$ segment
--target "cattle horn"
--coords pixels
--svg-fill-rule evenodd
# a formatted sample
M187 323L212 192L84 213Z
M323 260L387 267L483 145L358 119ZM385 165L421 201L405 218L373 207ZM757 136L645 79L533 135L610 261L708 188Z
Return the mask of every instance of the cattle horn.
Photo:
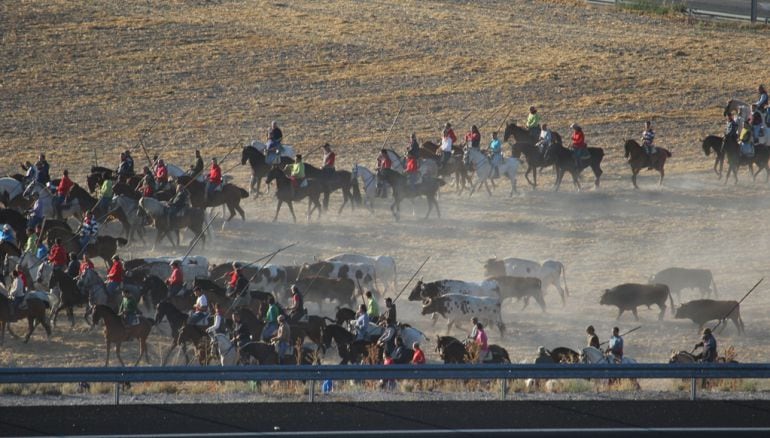
M422 302L423 306L426 306L430 305L431 302L431 298L425 298L427 299L423 299Z

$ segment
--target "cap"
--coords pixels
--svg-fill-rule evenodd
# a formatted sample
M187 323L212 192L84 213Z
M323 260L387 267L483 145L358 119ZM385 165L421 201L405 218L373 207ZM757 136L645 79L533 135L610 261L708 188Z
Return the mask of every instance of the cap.
M114 260L120 260L120 257L116 254L114 255L113 255L111 259Z

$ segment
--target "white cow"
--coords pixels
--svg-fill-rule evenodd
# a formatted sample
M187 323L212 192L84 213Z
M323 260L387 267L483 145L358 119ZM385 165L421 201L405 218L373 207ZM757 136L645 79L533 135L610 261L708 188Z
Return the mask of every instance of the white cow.
M332 279L345 278L352 280L358 289L377 291L375 283L376 273L375 268L371 264L359 263L350 263L334 261L320 261L313 263L307 263L303 265L298 275L298 279L319 276Z
M478 297L469 295L457 294L449 294L425 299L423 302L422 315L432 314L433 313L440 314L448 320L447 333L451 331L452 326L460 322L469 321L472 317L476 317L486 324L495 324L500 331L501 335L504 335L505 327L502 321L501 312L501 302L499 298L489 297Z
M340 254L327 258L327 261L334 262L339 262L365 264L371 265L374 269L376 277L375 282L379 281L383 287L382 291L387 292L392 286L395 291L397 288L397 274L396 263L393 257L389 256L369 256L357 254Z
M557 289L564 305L566 296L569 294L566 278L566 270L564 266L561 262L553 260L546 260L541 264L537 262L529 260L510 257L501 260L495 258L487 260L484 264L486 277L508 276L527 277L539 278L541 281L543 293L552 285ZM564 281L564 288L561 287L561 277Z

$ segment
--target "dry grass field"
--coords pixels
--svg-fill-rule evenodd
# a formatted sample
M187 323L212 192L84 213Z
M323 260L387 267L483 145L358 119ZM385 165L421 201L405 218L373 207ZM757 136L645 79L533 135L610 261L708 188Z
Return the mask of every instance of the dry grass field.
M426 280L449 278L479 280L484 272L478 261L495 255L560 260L565 263L571 294L564 308L552 289L546 297L548 312L504 304L508 333L502 339L492 330L492 341L506 346L515 361L534 358L537 345L578 347L584 343L583 327L593 323L604 341L615 323L615 309L598 305L600 291L623 282L645 282L650 274L669 266L711 268L723 299L739 299L767 270L768 236L764 229L770 209L768 185L750 182L744 170L739 185L723 186L710 169L713 162L699 148L703 136L722 131L722 105L733 96L749 101L768 66L763 47L750 43L767 32L737 24L689 23L677 16L647 16L570 1L209 1L122 2L77 0L6 2L1 5L0 147L6 172L15 172L19 162L45 150L56 174L66 165L81 183L96 151L100 163L116 167L118 151L133 146L138 165L144 161L136 142L141 131L158 121L145 140L148 150L184 167L192 163L192 150L201 148L206 159L265 136L270 120L279 120L287 142L307 154L328 140L336 149L343 169L358 162L370 166L400 105L405 108L387 144L402 151L412 130L421 140L438 139L441 124L473 112L463 125L491 119L482 129L484 139L510 109L510 120L524 121L529 104L538 105L545 121L564 136L571 121L581 122L590 145L606 148L602 188L578 193L567 183L559 194L549 191L554 172L546 171L541 189L533 192L519 175L520 194L509 199L505 185L493 194L457 195L447 190L441 196L442 219L421 220L425 201L416 202L417 216L411 217L409 202L401 222L395 223L382 202L373 216L362 209L336 216L337 196L321 222L291 224L287 211L270 224L276 201L270 196L247 200L247 222L236 221L216 233L215 243L197 251L217 262L228 259L250 260L290 242L301 242L274 261L292 263L343 252L393 255L398 261L402 285L427 254L432 256L422 274ZM69 366L104 363L101 334L81 326L71 333L61 322L49 344L37 333L28 346L9 339L0 352L0 364ZM627 354L645 362L665 362L672 349L690 349L698 339L695 325L640 309L642 329L627 337ZM720 347L735 346L739 361L768 361L770 289L765 283L741 307L748 334L740 338L732 326L719 335ZM624 139L639 137L646 119L654 120L659 144L673 151L663 188L647 171L634 192L621 149ZM419 303L398 302L400 318L433 335L444 330L419 315ZM149 247L133 246L123 255L151 255ZM233 169L238 184L247 185L247 168ZM631 315L623 315L621 330L637 325ZM157 333L152 336L156 364L158 344L168 342ZM159 248L154 254L169 254L171 248ZM134 346L124 356L134 358ZM317 152L308 161L320 162Z

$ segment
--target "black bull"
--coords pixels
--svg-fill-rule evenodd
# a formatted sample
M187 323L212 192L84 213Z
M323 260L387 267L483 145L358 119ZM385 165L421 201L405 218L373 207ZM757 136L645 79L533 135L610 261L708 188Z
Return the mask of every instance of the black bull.
M673 301L668 286L661 284L650 285L626 283L607 290L603 293L599 304L606 305L613 305L618 307L619 311L617 319L628 309L633 313L636 320L638 320L637 307L644 305L649 308L655 303L660 309L659 320L662 320L666 309L666 298L670 301L673 314Z

